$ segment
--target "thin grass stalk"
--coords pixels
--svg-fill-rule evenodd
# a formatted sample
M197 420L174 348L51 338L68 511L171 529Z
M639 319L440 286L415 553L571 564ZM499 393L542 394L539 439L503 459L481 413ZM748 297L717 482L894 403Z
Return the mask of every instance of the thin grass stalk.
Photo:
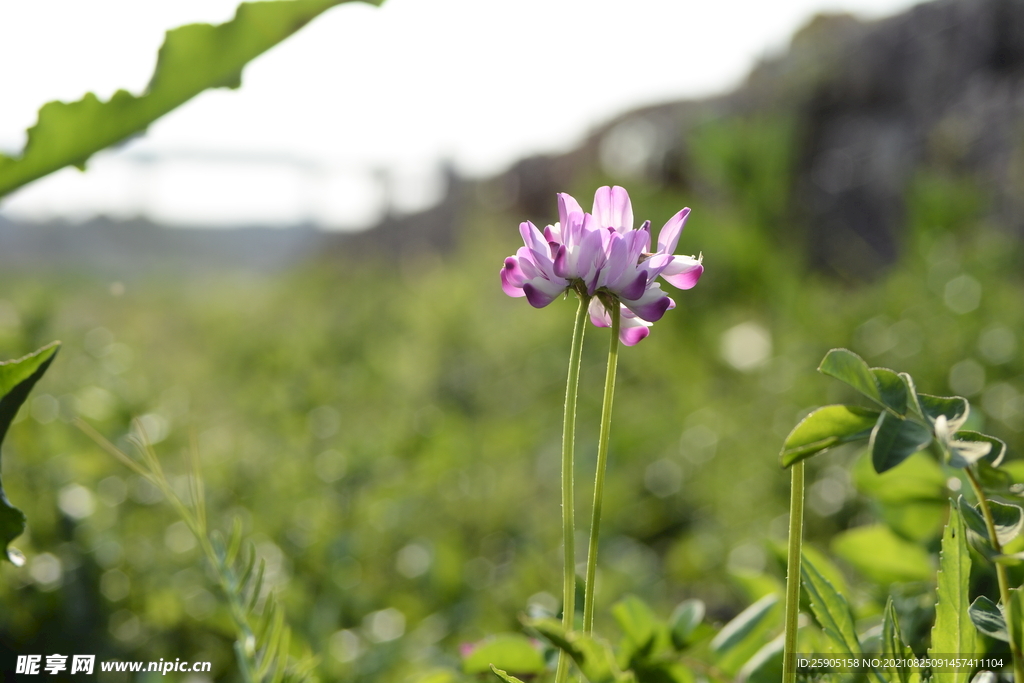
M804 494L804 461L799 461L791 466L791 496L789 518L785 626L783 670L783 683L796 683L796 657L797 651L800 588L801 574L802 542Z
M604 485L608 454L611 421L617 366L621 318L619 304L616 300L610 311L612 320L611 334L602 409L594 493L594 500L588 554L584 606L584 633L590 634L593 629L596 595L596 573L601 516L602 512Z
M561 476L564 565L563 576L563 627L567 632L573 630L575 611L575 573L573 476L574 460L574 441L578 382L585 325L590 298L578 293L579 305L575 320L570 354L563 421L562 456L562 471ZM564 651L559 651L555 683L566 683L571 659Z

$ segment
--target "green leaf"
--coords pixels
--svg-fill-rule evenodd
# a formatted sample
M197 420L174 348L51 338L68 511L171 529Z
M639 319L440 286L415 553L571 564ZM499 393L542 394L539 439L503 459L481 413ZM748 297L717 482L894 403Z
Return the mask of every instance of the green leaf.
M634 595L627 595L624 599L615 604L612 608L613 615L628 640L632 652L642 651L650 647L653 643L659 626L658 620L647 604Z
M888 407L902 415L907 414L907 386L901 376L894 371L884 368L872 368L871 370L879 388L881 405Z
M959 430L954 435L955 439L964 442L972 442L987 443L991 445L991 449L982 458L993 467L998 467L1004 459L1007 450L1006 443L997 438L974 431L968 430Z
M855 406L839 405L830 405L815 410L801 421L786 438L780 455L782 467L787 467L796 462L841 444L867 438L878 419L879 412Z
M145 93L139 97L120 89L105 103L91 93L73 103L49 102L39 110L37 123L28 130L28 140L22 156L16 158L0 155L0 197L19 187L68 165L83 167L88 158L98 151L145 131L151 123L208 88L240 86L242 68L250 61L294 33L321 13L346 0L280 0L240 4L233 20L220 25L192 24L169 31L159 52L156 68Z
M876 378L865 361L858 355L846 349L838 348L829 351L823 359L817 371L844 382L874 401L881 403L881 393Z
M925 416L934 422L940 415L946 417L951 434L957 432L966 421L969 415L969 404L967 400L961 397L941 397L924 394L918 394L918 399Z
M783 672L784 636L779 636L763 646L740 670L736 679L738 683L777 683L783 679Z
M514 676L509 675L506 671L496 668L492 663L489 668L497 677L506 683L522 683L524 682Z
M906 645L900 627L892 597L890 596L887 601L883 616L881 641L883 658L892 661L913 658L914 654L910 647ZM914 683L920 680L920 673L917 667L890 667L886 671L890 683Z
M998 683L998 679L995 673L988 671L980 671L971 679L971 683Z
M872 462L876 472L881 473L893 468L915 453L926 447L931 441L932 435L929 429L913 421L895 416L885 411L879 418L870 436L869 449L872 455Z
M980 596L970 605L969 612L970 618L977 630L988 636L1005 642L1009 642L1006 620L1000 608L986 596Z
M924 581L930 580L933 572L928 552L922 547L904 540L897 536L885 525L869 525L851 529L841 533L834 538L831 544L832 551L854 567L865 576L878 583L885 584L897 582Z
M468 674L486 673L494 665L504 670L526 675L541 673L546 668L542 655L524 635L510 633L494 635L478 644L463 660L463 671Z
M27 398L32 388L43 375L52 362L60 346L59 342L54 342L23 358L0 363L0 446L19 409ZM5 559L19 565L24 561L20 553L8 547L9 543L24 532L26 521L24 514L10 503L6 496L0 478L0 559Z
M937 575L937 600L935 621L931 633L930 655L949 657L960 655L970 656L978 652L977 633L969 615L970 600L968 595L971 562L966 540L966 528L958 507L951 504L949 519L944 530L940 555L940 568ZM969 672L964 671L937 672L934 680L938 683L959 683L968 681Z
M924 413L920 403L913 378L908 373L902 372L898 375L904 383L907 397L907 403L908 411L919 417L924 417Z
M626 683L633 678L620 670L611 647L603 640L575 632L567 633L559 621L551 618L528 619L523 622L557 647L567 653L575 662L590 683Z
M706 609L704 603L698 599L688 599L679 604L674 611L670 619L670 625L672 642L676 649L681 650L691 643L691 637L704 618Z
M812 612L824 632L843 654L855 655L861 653L861 646L856 633L854 618L847 601L820 572L805 553L801 562L802 586L807 594Z
M730 674L734 674L767 641L769 634L776 626L783 616L778 594L771 594L764 597L748 607L723 627L710 643L710 649L719 667Z

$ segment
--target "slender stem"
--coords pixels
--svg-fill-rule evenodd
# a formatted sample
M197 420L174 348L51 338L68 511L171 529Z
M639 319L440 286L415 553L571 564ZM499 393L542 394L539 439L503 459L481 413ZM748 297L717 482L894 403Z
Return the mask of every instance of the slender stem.
M1024 656L1017 640L1019 636L1016 632L1018 625L1014 623L1014 611L1012 607L1008 576L1006 567L996 561L995 565L1000 596L1002 602L1010 647L1013 659L1014 681L1024 681ZM990 542L996 553L1002 554L1002 548L1000 544L991 510L982 488L972 467L968 467L965 471L980 505L982 514L985 520Z
M617 365L621 317L618 301L615 301L610 314L612 319L611 334L602 409L594 494L594 502L588 553L584 607L584 633L591 633L593 628L596 593L596 573L599 535L602 510L605 475L607 462L612 411Z
M801 571L801 556L804 496L804 461L799 461L791 466L791 499L790 506L787 572L783 683L796 683L796 657Z
M562 455L562 508L564 563L563 600L563 627L567 632L573 630L575 613L575 572L573 479L574 457L574 439L578 382L585 325L590 298L580 295L573 333L568 372L563 424ZM566 683L570 660L565 651L560 651L556 675L556 683Z

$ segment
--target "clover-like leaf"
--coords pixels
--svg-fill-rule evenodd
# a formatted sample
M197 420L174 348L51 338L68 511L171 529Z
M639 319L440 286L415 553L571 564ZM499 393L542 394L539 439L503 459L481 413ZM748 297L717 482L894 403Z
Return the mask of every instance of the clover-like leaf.
M845 443L868 438L878 419L879 411L848 405L830 405L815 410L803 419L790 433L785 440L780 457L782 467L788 467L794 463Z
M105 103L91 93L73 103L49 102L40 109L37 123L29 129L26 147L20 157L0 156L0 197L25 184L69 165L83 168L90 155L144 131L155 120L209 88L240 86L242 68L250 61L294 33L321 13L346 0L276 0L278 1L241 3L233 20L220 25L192 24L169 31L159 52L157 65L146 92L138 97L120 89Z
M871 433L869 447L875 472L882 473L898 465L915 453L928 446L932 440L932 433L928 428L912 420L901 418L888 412L882 412Z
M950 433L956 433L963 425L969 416L970 409L969 402L961 397L941 397L919 393L917 397L925 417L933 422L942 415L946 419Z
M19 409L27 398L32 388L43 375L52 362L59 349L59 342L54 342L23 358L0 363L0 445L4 438ZM24 514L12 505L7 498L0 479L0 559L6 559L16 564L20 564L24 561L20 553L8 547L9 543L23 533L26 522Z
M840 380L849 385L880 406L901 415L905 415L907 411L908 397L907 384L897 373L885 368L870 368L860 356L846 349L838 348L829 351L822 361L818 369L822 373Z
M954 439L960 442L971 443L969 442L986 443L991 446L982 457L987 463L993 467L998 467L1003 461L1007 450L1006 443L997 438L974 431L970 430L959 430L954 435Z
M1014 504L1005 504L989 499L987 503L992 517L997 539L1000 546L1007 544L1016 538L1024 528L1024 509ZM990 534L983 514L979 506L968 504L961 495L958 501L958 506L968 529L979 537L989 552L982 553L990 556L992 549Z
M1010 642L1005 618L999 607L986 596L978 596L969 608L969 615L977 630L988 636L1006 642Z

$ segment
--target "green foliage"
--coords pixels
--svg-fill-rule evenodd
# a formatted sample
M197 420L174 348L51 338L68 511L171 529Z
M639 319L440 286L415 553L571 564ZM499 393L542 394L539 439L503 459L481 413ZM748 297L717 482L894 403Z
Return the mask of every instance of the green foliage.
M969 612L970 606L969 592L971 561L966 539L964 522L957 508L951 505L949 520L944 530L940 555L940 565L937 577L937 599L935 623L932 632L929 654L951 656L961 655L969 656L978 652L977 633ZM943 672L935 673L935 680L939 683L956 683L970 680L970 671Z
M914 657L914 653L904 640L892 598L890 597L887 601L883 615L881 642L881 653L884 658L894 663L901 660L906 660ZM890 683L918 683L920 679L920 670L915 666L893 666L887 668L884 673Z
M814 411L798 424L785 440L781 457L781 465L785 468L798 461L842 444L860 440L869 436L879 417L879 412L866 409L856 406L834 405L820 408Z
M545 664L542 655L527 638L518 634L496 634L477 644L470 653L463 658L463 670L469 674L485 673L494 667L522 675L538 674L545 670Z
M347 0L279 0L272 2L241 3L233 20L221 25L192 24L169 31L159 53L157 65L146 92L139 97L120 89L105 103L91 93L74 103L51 102L40 108L38 121L28 132L28 140L22 156L15 158L0 155L0 197L23 185L69 165L82 167L94 153L144 131L152 122L209 88L240 86L242 70L247 63L291 35L324 11Z
M810 559L805 555L802 559L801 565L802 585L807 594L811 610L824 632L841 652L848 655L856 655L862 652L861 645L856 632L854 618L848 602L818 570Z
M897 582L928 581L934 572L928 551L919 545L906 541L898 536L885 525L867 525L845 531L835 537L831 545L833 552L874 582L881 585Z
M0 363L0 446L11 424L34 386L47 370L59 350L60 342L54 342L20 359ZM0 479L0 561L6 560L20 565L25 561L19 552L9 547L9 543L23 533L26 522L24 514L9 502Z

